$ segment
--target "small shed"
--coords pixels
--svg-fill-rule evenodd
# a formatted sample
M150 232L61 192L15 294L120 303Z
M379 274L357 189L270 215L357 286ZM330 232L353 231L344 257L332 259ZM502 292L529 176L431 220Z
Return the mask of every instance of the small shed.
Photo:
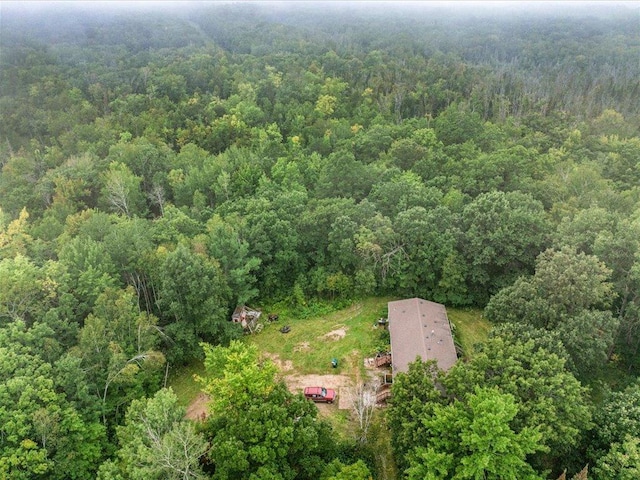
M250 333L258 332L262 329L262 325L258 321L262 312L258 310L242 304L235 309L232 315L231 321L235 323L240 323L245 332Z

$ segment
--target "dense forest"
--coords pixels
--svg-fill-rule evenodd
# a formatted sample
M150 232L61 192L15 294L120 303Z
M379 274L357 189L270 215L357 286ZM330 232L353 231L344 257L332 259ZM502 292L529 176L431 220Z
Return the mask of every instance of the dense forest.
M408 374L398 375L385 417L399 476L408 479L636 479L640 477L640 12L637 4L489 5L314 3L303 2L157 5L1 4L0 123L0 479L380 479L366 442L337 439L312 403L289 392L253 346L239 341L243 330L228 320L235 306L246 302L296 307L301 316L371 296L422 297L455 307L481 308L493 327L488 340L446 374L417 361ZM198 380L213 399L206 422L190 422L165 382L168 369L204 359L207 374Z

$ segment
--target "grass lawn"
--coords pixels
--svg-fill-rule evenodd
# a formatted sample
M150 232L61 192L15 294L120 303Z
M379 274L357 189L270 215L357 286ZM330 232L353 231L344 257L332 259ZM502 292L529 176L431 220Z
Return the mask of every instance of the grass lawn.
M194 374L200 375L204 375L204 365L202 361L197 361L189 365L181 367L175 367L170 369L167 382L167 386L172 388L178 399L178 404L185 407L189 405L196 397L200 391L200 386L193 378Z
M266 323L263 330L260 334L244 337L249 341L257 345L260 351L278 355L280 361L291 361L296 374L347 374L353 372L355 366L364 368L362 359L366 356L374 353L380 336L380 331L374 327L375 320L386 315L388 298L370 298L358 302L345 309L324 316L301 319L289 318L281 313L278 321L270 324ZM292 330L285 335L278 329L287 324ZM338 368L332 368L331 361L334 358L338 359ZM344 334L343 338L338 337Z

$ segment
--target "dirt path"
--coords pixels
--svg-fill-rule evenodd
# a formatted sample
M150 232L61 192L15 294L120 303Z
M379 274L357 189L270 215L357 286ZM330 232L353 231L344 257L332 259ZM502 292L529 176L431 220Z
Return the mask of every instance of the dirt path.
M185 417L191 420L203 420L208 416L207 410L208 404L210 399L209 396L201 392L200 392L194 400L190 404L187 409Z

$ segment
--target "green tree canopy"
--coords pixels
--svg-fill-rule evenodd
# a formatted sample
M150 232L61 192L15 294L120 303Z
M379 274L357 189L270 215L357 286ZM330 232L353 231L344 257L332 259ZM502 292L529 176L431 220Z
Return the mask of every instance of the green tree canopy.
M471 392L476 386L497 387L500 391L514 396L518 409L513 425L518 429L537 426L542 436L541 443L549 449L548 454L538 453L534 465L538 468L549 459L558 459L572 447L577 446L583 432L591 427L591 412L585 397L586 392L574 376L565 369L564 361L556 355L536 346L534 341L520 342L511 342L498 337L488 340L469 362L455 364L443 381L448 393L458 396Z
M614 478L621 480L632 480L637 479L640 474L640 437L628 435L621 443L613 443L606 455L600 457L593 470L593 478L596 480L604 480Z
M83 418L56 383L52 366L41 358L36 350L23 344L24 336L20 331L25 327L17 322L11 329L0 328L0 377L4 379L0 386L0 477L24 480L41 476L53 479L80 479L92 477L103 454L102 449L105 439L105 430L96 419Z
M425 445L430 435L426 428L423 420L432 416L436 406L446 404L446 400L436 386L436 381L440 375L434 362L423 362L417 361L409 364L408 373L400 373L395 376L392 388L392 394L386 414L391 433L391 441L398 465L404 471L409 465L408 460L410 452L418 445Z
M154 479L181 480L187 479L202 480L208 477L202 472L200 460L206 453L208 447L203 435L196 432L196 426L190 421L184 418L185 408L178 406L178 399L171 389L160 389L153 397L134 400L127 410L124 424L116 429L119 447L115 459L104 463L100 468L98 479L111 479L118 478L136 480Z
M468 265L467 277L470 290L476 302L481 303L488 301L489 297L500 289L509 285L524 272L532 272L536 257L545 245L549 226L542 204L529 195L518 192L494 192L479 195L463 209L462 220L461 250Z
M509 322L549 330L557 333L571 357L571 368L581 375L593 374L606 362L620 321L604 308L610 306L614 297L613 286L608 280L611 271L594 256L576 252L569 246L557 251L550 249L538 255L534 277L521 277L512 285L498 292L490 301L485 310L487 317L496 322Z
M528 426L516 431L511 424L518 411L517 403L512 395L503 393L497 388L484 388L476 387L475 392L469 394L461 401L457 400L446 406L436 405L431 416L422 418L425 428L429 433L426 443L416 447L411 459L411 466L407 471L410 480L439 479L481 479L508 480L524 479L537 480L542 479L526 461L527 455L545 449L541 442L541 435L536 427Z
M172 362L183 362L201 355L201 351L198 347L198 341L226 342L237 333L227 318L229 303L229 291L218 262L209 258L203 253L197 253L181 242L174 251L162 253L159 268L153 272L157 295L157 304L160 309L161 324L170 340L170 347L167 358Z
M321 474L333 452L334 444L330 427L324 422L318 419L316 406L299 395L292 395L283 383L275 382L276 367L267 359L260 359L256 346L232 341L229 347L214 347L204 344L206 377L199 378L204 391L211 395L210 416L203 430L212 445L208 457L215 468L214 479L223 479L241 476L242 478L311 479Z

